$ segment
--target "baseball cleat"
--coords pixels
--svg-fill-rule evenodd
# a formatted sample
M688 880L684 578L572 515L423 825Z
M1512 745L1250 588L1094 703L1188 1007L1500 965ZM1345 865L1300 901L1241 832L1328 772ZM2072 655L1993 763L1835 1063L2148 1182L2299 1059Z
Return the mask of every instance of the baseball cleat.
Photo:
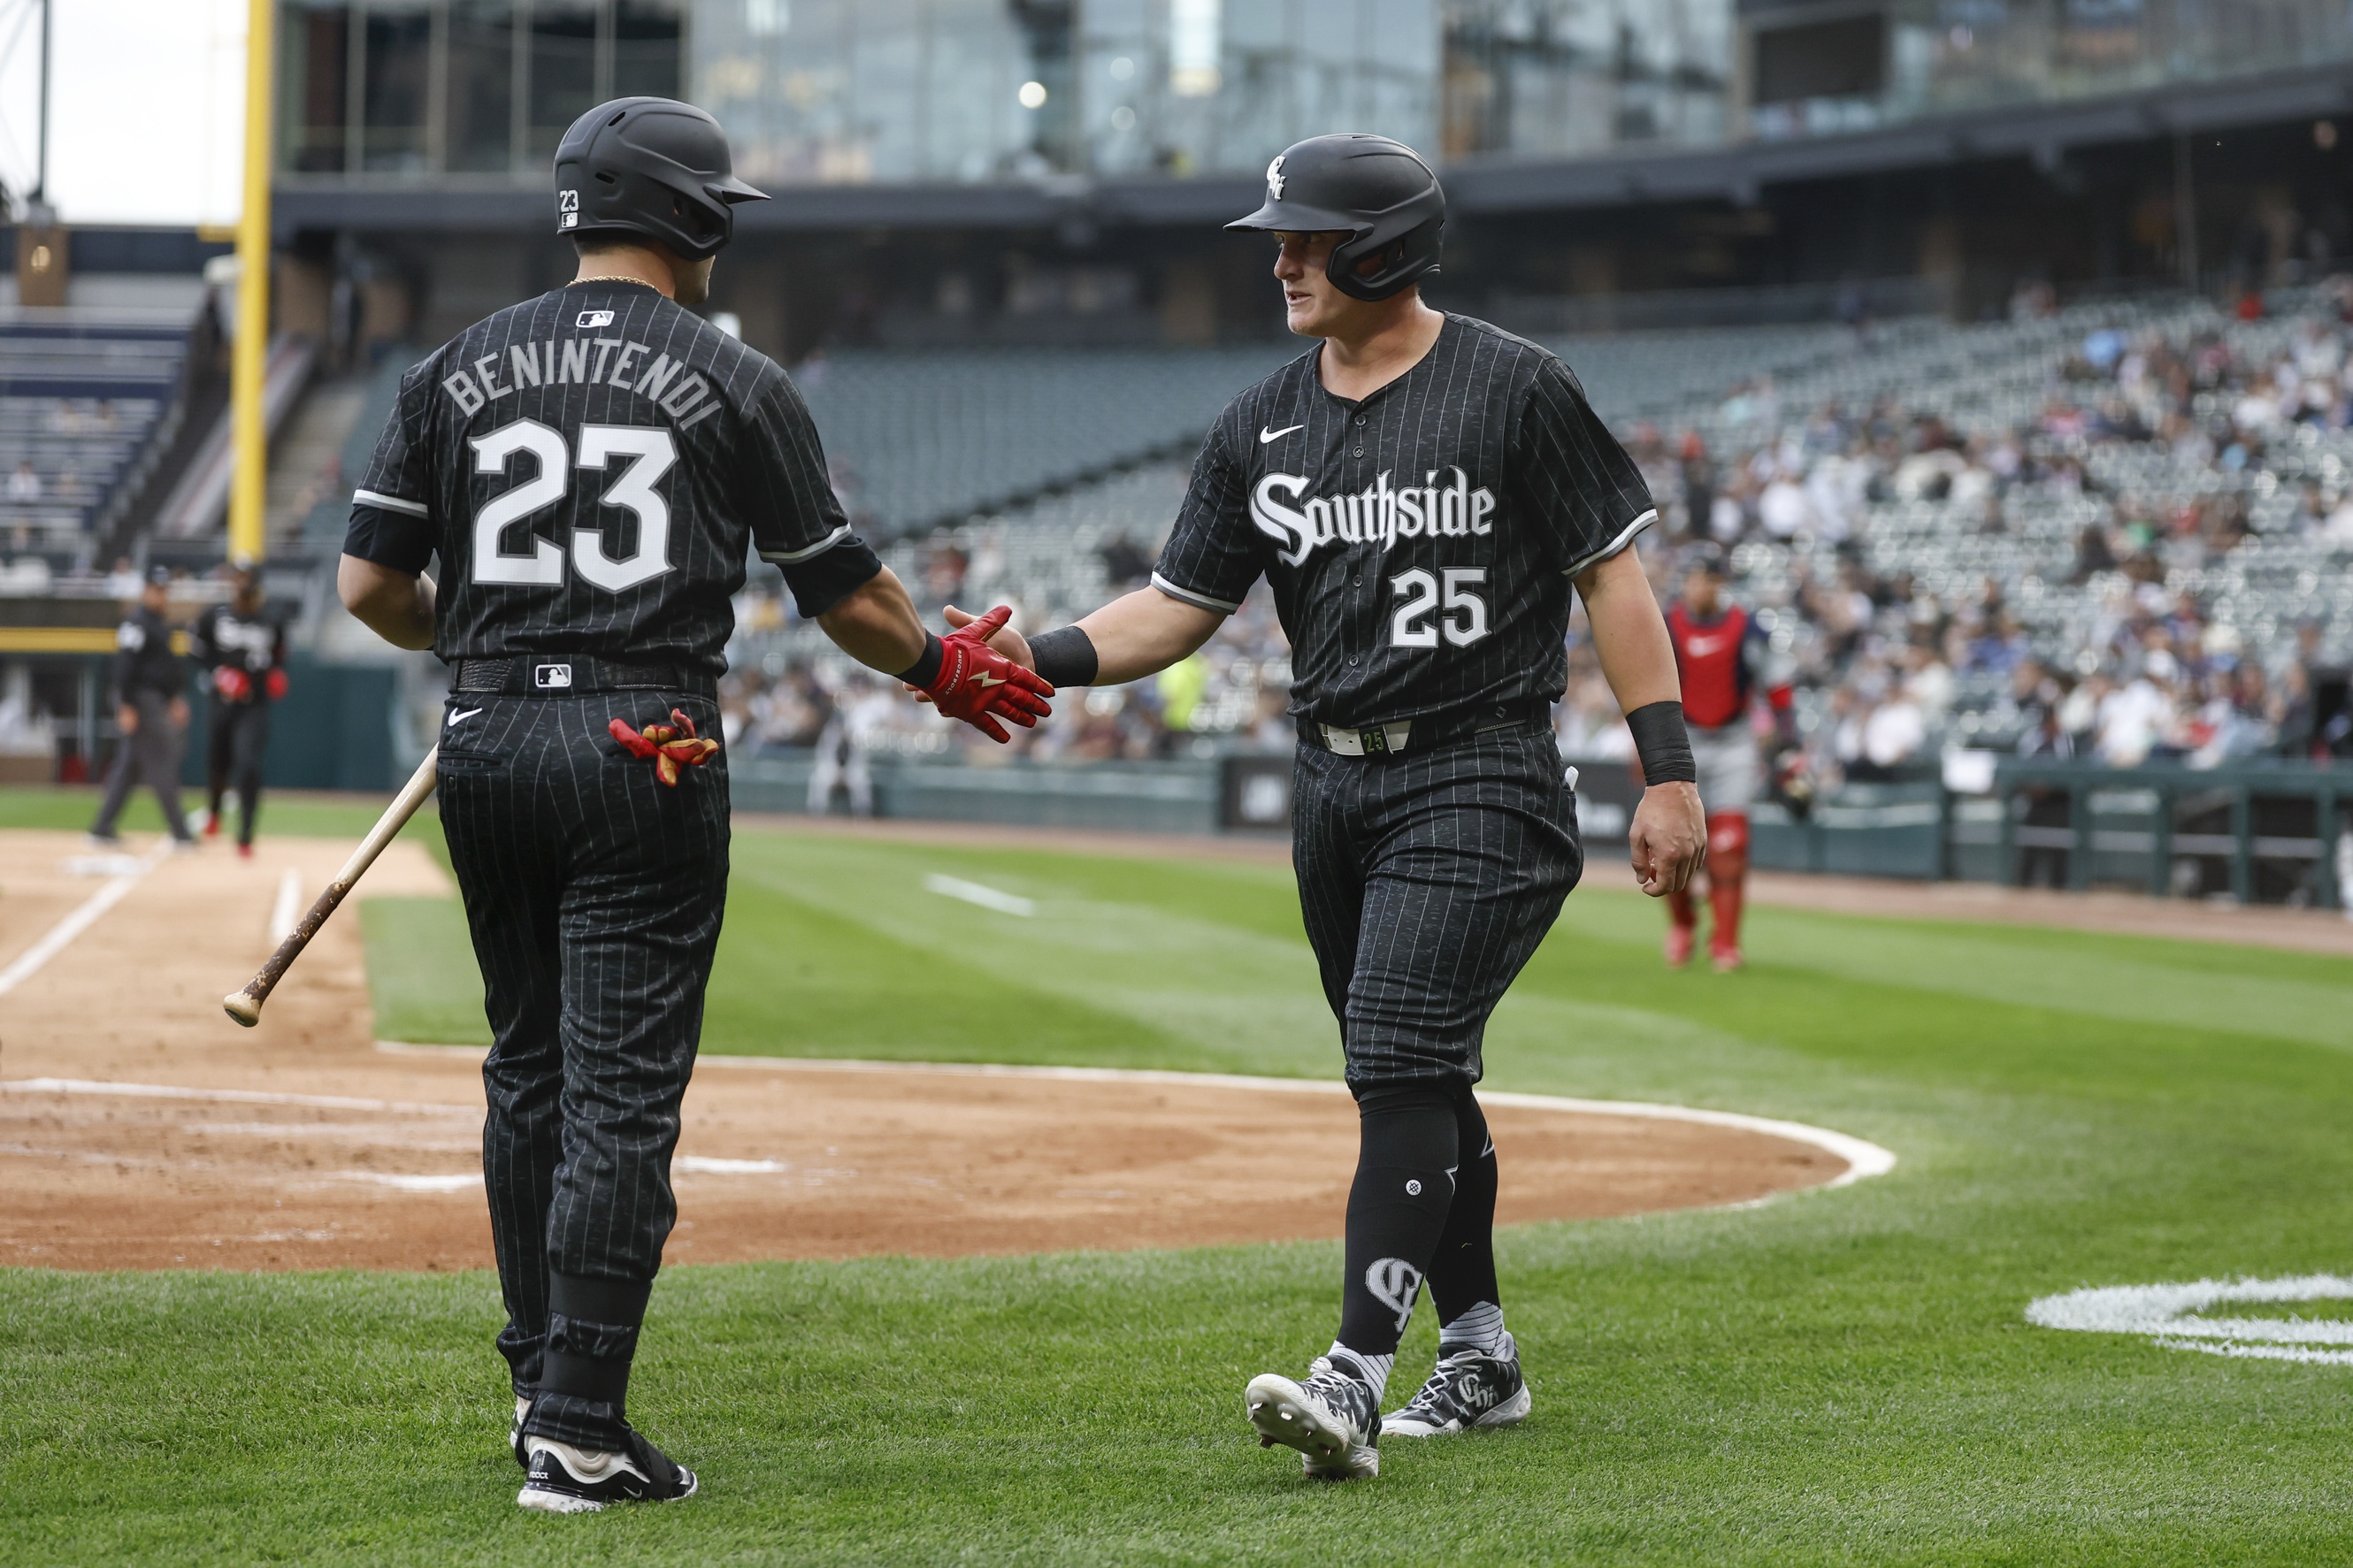
M527 1419L531 1405L531 1399L516 1394L510 1435L511 1447L517 1463L528 1471L529 1460L524 1448L523 1423Z
M1406 1406L1387 1415L1382 1424L1383 1434L1395 1436L1422 1436L1456 1434L1474 1428L1504 1426L1518 1423L1528 1415L1533 1401L1522 1373L1514 1340L1506 1332L1500 1353L1493 1355L1467 1348L1441 1357L1430 1379Z
M625 1447L613 1451L590 1450L536 1435L525 1436L529 1480L517 1496L517 1503L527 1510L563 1514L595 1512L615 1502L678 1500L694 1495L700 1485L694 1473L672 1462L639 1434L631 1429Z
M1380 1425L1377 1396L1369 1384L1337 1369L1327 1357L1318 1357L1303 1384L1271 1373L1252 1379L1246 1391L1247 1415L1264 1447L1281 1443L1302 1452L1303 1474L1312 1479L1343 1479L1377 1475Z
M1711 959L1715 972L1722 973L1734 972L1745 966L1745 958L1740 948L1736 945L1711 945Z
M1664 959L1669 967L1679 969L1686 966L1691 959L1695 941L1695 928L1670 924L1664 941Z

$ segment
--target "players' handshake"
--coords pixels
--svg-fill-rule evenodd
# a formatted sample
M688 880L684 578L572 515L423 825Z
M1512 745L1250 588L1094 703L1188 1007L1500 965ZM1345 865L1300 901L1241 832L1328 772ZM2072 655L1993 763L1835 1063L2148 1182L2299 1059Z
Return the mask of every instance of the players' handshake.
M941 639L941 658L929 681L909 679L908 688L920 700L933 703L944 716L966 721L1001 744L1011 740L1004 722L1029 729L1053 710L1047 700L1055 689L1025 666L990 644L1007 627L1011 607L1000 605L976 619L952 609L948 613L954 629ZM1007 634L1017 651L1023 651L1016 634Z

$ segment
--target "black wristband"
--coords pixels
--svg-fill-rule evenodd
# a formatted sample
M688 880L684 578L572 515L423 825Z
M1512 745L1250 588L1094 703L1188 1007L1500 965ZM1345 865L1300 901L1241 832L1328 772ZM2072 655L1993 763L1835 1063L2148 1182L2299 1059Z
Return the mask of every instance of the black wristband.
M1626 722L1632 734L1646 785L1674 782L1696 782L1696 773L1687 732L1683 705L1678 700L1648 704L1626 714Z
M938 676L944 658L944 642L939 637L927 631L924 650L915 664L899 674L898 679L906 684L920 688L928 688Z
M1074 625L1043 633L1029 641L1035 672L1049 684L1057 688L1092 685L1099 672L1099 657L1089 635Z

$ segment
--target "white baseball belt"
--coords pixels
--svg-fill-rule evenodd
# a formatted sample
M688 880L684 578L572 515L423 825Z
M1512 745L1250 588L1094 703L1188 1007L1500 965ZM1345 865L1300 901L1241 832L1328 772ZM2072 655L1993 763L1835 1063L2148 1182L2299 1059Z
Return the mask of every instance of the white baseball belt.
M1355 757L1399 752L1407 748L1412 726L1411 721L1401 721L1362 729L1345 729L1329 725L1318 725L1327 749L1335 754Z

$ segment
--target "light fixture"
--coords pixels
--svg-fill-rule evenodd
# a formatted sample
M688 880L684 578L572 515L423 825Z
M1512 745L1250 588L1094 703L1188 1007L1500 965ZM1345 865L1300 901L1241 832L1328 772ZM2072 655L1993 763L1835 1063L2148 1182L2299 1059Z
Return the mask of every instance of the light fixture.
M1024 109L1036 110L1044 105L1048 98L1048 90L1042 82L1033 79L1022 83L1018 93L1018 101Z

